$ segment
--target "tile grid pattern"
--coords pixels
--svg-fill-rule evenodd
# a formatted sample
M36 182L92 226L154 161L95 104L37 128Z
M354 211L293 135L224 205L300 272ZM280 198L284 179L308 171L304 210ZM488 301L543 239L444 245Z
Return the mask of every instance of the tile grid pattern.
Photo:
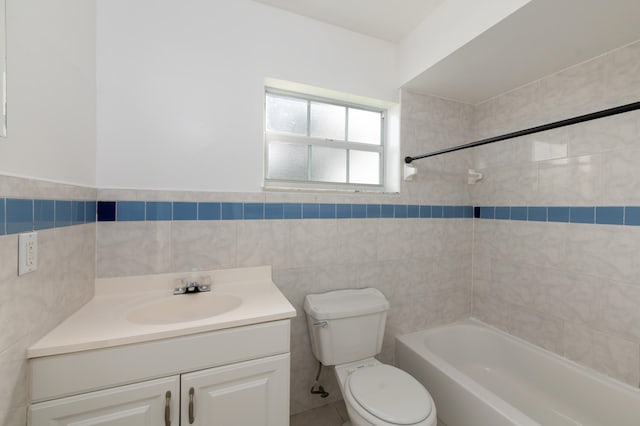
M521 338L635 387L640 383L640 270L637 259L640 240L639 208L640 202L640 175L636 172L640 157L640 110L474 148L472 164L485 178L471 189L471 205L480 206L477 213L481 219L474 221L473 248L472 315ZM477 105L474 114L473 141L636 101L640 98L640 43L636 42L589 61L564 70Z
M280 203L188 202L126 201L89 201L0 198L0 235L61 227L103 221L235 220L293 219L406 218L469 218L547 222L640 226L640 207L636 206L448 206L385 204Z
M447 206L388 204L281 203L198 202L118 201L95 201L0 198L0 235L11 234L103 221L235 220L294 219L402 218L469 218L547 222L640 226L640 207L636 206Z
M97 201L97 217L99 222L153 221L208 220L317 219L353 219L376 218L473 218L473 207L468 205L443 205L369 204L302 203L263 203L215 202L141 201Z
M569 207L551 206L475 206L474 211L474 218L485 219L548 222L615 225L640 226L640 207L636 206L573 206Z
M96 240L95 207L97 196L97 189L19 177L0 175L0 274L0 321L3 325L3 331L0 335L0 375L2 382L0 389L0 423L4 426L23 426L27 424L29 397L28 361L25 356L26 350L49 331L82 306L93 296L96 271ZM40 231L38 237L38 270L22 276L17 275L18 253L18 232L34 230Z
M25 232L92 223L96 221L96 201L78 200L64 200L17 198L0 198L0 235L7 235Z

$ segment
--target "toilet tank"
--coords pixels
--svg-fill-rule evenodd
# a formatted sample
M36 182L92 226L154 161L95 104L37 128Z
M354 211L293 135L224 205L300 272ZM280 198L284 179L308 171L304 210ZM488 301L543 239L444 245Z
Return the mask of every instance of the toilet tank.
M337 365L373 357L381 351L387 312L389 308L389 303L385 297L379 290L371 288L330 291L322 294L311 294L306 296L304 305L310 336L313 354L323 365Z

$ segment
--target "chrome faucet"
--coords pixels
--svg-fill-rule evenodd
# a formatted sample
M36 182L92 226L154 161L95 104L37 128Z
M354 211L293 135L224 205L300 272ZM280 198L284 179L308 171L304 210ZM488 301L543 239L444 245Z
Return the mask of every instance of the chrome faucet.
M192 278L179 280L182 284L174 288L173 295L188 294L204 292L207 292L211 290L210 284L200 283L193 277ZM210 281L207 276L205 281Z

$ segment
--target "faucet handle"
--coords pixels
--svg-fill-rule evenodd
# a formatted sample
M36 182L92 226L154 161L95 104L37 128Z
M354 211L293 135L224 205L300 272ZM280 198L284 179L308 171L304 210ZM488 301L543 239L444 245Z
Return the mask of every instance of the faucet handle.
M207 292L211 290L210 286L211 282L211 278L207 276L196 277L192 276L193 277L176 280L178 286L174 288L174 295L189 293Z

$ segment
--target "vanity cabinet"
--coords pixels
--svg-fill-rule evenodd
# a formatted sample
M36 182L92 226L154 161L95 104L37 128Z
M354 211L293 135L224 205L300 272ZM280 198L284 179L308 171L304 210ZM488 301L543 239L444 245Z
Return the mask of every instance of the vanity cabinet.
M279 356L186 374L182 376L181 401L181 425L208 426L280 426L288 424L289 412L288 413L289 362L288 357Z
M179 375L157 380L153 380L75 396L53 400L33 405L30 411L30 424L36 426L98 425L111 426L138 426L165 425L165 414L170 424L177 425L179 417L180 379Z
M280 426L288 423L288 404L289 358L287 354L184 374L65 398L32 405L31 411L31 426L42 426L103 425L108 426L184 425L205 426Z
M289 344L290 322L286 320L135 344L32 359L32 401L29 424L33 426L68 426L75 425L136 426L283 426L289 423L289 395L290 363Z

